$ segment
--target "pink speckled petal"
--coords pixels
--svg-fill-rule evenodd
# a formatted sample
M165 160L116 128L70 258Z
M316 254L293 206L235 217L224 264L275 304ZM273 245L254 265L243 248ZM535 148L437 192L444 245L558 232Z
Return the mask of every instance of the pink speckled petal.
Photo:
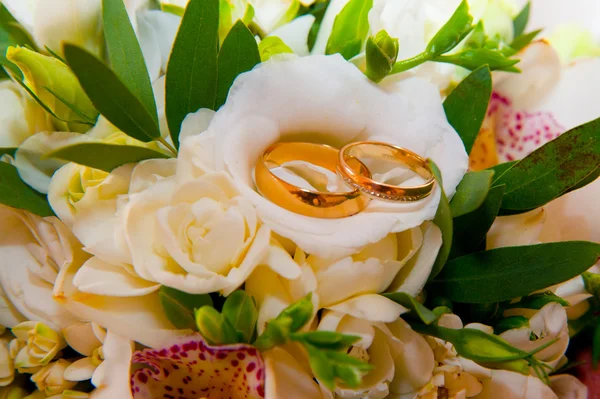
M532 112L528 112L512 108L511 100L497 93L493 93L488 112L488 117L496 113L496 138L497 152L500 162L506 162L521 159L548 142L556 138L565 131L564 127L559 124L551 113L542 111Z
M147 367L139 369L132 374L131 387L134 399L256 399L264 397L264 363L257 349L251 346L243 344L220 346L210 346L198 334L180 339L168 347L160 349L147 349L134 353L132 364L139 364Z

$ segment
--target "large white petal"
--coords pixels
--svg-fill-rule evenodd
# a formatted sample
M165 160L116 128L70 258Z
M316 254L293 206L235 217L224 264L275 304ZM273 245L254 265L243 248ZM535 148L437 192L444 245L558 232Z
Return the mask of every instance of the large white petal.
M558 399L552 390L539 379L532 376L527 376L514 372L503 370L492 370L492 374L491 379L483 380L483 391L474 399Z
M544 29L543 35L549 36L558 27L564 24L572 24L581 26L586 29L590 29L596 37L600 37L600 27L597 22L597 16L600 15L600 4L595 0L575 0L568 2L561 0L532 0L531 4L530 19L528 25L528 31L532 31L538 29ZM518 0L517 2L520 6L524 6L528 2L525 0Z
M499 217L495 220L487 236L487 249L491 249L512 246L532 245L538 243L540 234L544 226L544 222L546 218L546 212L543 207L523 214Z
M242 194L253 202L264 222L280 235L291 239L309 253L323 257L335 257L356 252L366 245L381 240L391 232L400 232L419 225L425 220L433 219L441 193L437 189L429 198L415 203L394 204L372 201L365 211L352 217L334 220L312 218L296 214L274 205L255 191L252 176L253 165L268 145L281 140L313 141L338 146L354 141L368 139L385 141L405 147L435 161L442 170L446 192L451 196L467 168L467 156L459 137L447 122L439 96L425 107L423 98L430 99L437 89L423 80L408 80L397 93L388 94L373 85L354 67L338 56L315 56L280 62L265 63L251 72L241 75L235 82L226 105L217 113L209 129L215 132L217 142L212 149L218 153L222 151L227 170L232 174ZM262 92L261 101L256 101L256 92Z
M133 348L132 342L120 336L109 330L104 343L103 349L105 360L96 370L93 376L92 382L97 388L90 396L91 399L132 399L130 380L130 367L132 358Z
M588 398L588 388L574 376L566 374L556 375L550 377L550 387L558 397L558 399L584 399Z
M34 27L35 19L35 12L37 5L40 1L38 0L3 0L2 3L8 10L12 15L27 31L32 32Z
M352 298L343 302L328 307L330 310L347 314L354 317L374 322L379 322L388 323L397 320L400 315L408 311L406 308L383 296L374 294L367 294Z

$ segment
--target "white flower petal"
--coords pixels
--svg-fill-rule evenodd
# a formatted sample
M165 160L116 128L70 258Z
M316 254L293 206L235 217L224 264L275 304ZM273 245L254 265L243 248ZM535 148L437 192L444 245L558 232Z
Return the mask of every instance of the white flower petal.
M89 357L85 357L87 358L80 359L74 362L65 369L63 376L65 380L70 381L86 381L91 379L97 367L93 362L93 360Z
M67 344L76 351L84 356L88 357L92 356L94 350L100 347L102 343L95 334L91 323L79 323L77 324L73 324L61 330Z
M96 257L92 257L79 269L74 278L73 282L79 291L87 293L99 295L120 297L143 296L152 293L160 288L160 284L147 281L133 275L122 267L108 263Z
M132 357L133 347L133 343L128 340L117 335L113 332L109 330L103 348L105 359L101 365L97 368L93 376L92 383L98 388L93 391L90 397L92 399L132 399L130 380L130 368Z
M541 208L522 214L500 217L495 220L487 236L487 250L491 249L504 247L528 245L539 243L539 237L544 225L546 214L544 208Z
M332 306L326 307L330 310L347 314L357 318L375 322L379 322L388 323L397 320L400 315L407 312L407 309L393 301L383 296L374 294L367 294L356 297L350 299Z
M559 399L584 399L588 398L588 388L580 381L576 377L566 374L561 375L554 375L550 377L550 386Z
M480 399L557 399L557 397L548 386L547 386L538 378L531 376L527 376L514 372L503 370L491 370L492 375L491 379L482 381L483 385L483 391L475 398Z
M32 32L34 27L35 19L35 14L36 6L39 0L5 0L1 3L8 9L11 14L27 31Z
M279 37L296 55L305 56L309 55L309 51L307 43L308 35L315 20L314 15L306 15L296 19L291 22L276 29L266 37L273 36Z
M332 0L328 6L321 23L317 37L314 46L312 50L312 54L325 54L326 46L332 31L335 19L337 16L347 4L351 0Z

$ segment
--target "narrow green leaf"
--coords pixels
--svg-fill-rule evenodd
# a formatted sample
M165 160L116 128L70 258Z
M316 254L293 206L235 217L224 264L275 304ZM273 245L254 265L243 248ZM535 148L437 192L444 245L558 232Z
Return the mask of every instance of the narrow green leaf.
M473 18L470 14L469 5L467 0L463 0L450 18L429 43L426 50L428 54L436 55L441 55L453 49L473 30Z
M530 10L530 1L526 5L515 18L513 21L514 33L514 37L518 37L522 35L525 31L527 24L529 20Z
M0 147L0 156L4 155L8 155L14 157L14 155L17 149L17 147Z
M289 53L293 53L290 47L287 46L279 37L273 36L268 36L261 41L258 46L259 50L260 56L261 61L264 62L268 60L272 57L276 55Z
M0 162L0 203L18 209L22 209L41 216L50 216L55 215L50 207L46 198L31 188L22 181L15 167L5 162Z
M511 48L515 54L516 53L523 49L533 41L539 34L543 30L539 29L516 37L510 45L510 49Z
M513 329L516 329L529 326L529 319L523 316L517 315L519 316L514 316L508 317L503 319L494 326L494 333L499 335L506 331Z
M226 101L229 90L235 79L240 74L248 71L261 62L261 58L255 38L243 22L238 21L233 27L225 39L222 47L218 56L218 74L217 93L214 108L216 110L220 108Z
M242 290L237 290L227 297L227 298L222 309L222 313L232 326L242 335L244 342L249 343L254 334L258 317L258 311L254 299Z
M140 146L87 142L67 146L53 150L52 152L45 155L45 158L56 158L109 172L118 167L130 163L136 163L144 160L160 158L169 158L168 154L149 148Z
M212 301L209 295L205 294L201 295L196 295L190 294L171 288L162 285L159 291L159 299L164 313L174 326L179 329L196 329L196 324L194 310L206 306L212 306Z
M484 202L487 197L491 185L494 172L489 170L482 170L484 171L472 172L468 172L458 186L455 195L450 203L450 207L453 218L459 217L477 210Z
M566 307L569 306L569 302L562 298L549 291L531 295L522 298L518 302L509 304L504 306L505 309L520 308L527 309L533 309L537 310L541 309L546 305L550 303L558 303L561 305Z
M307 39L309 50L312 51L316 41L320 28L323 18L331 0L326 0L321 2L314 4L311 8L310 14L314 16L315 20L309 32L308 41Z
M166 78L166 116L171 136L177 148L179 144L179 136L182 122L189 113L193 113L202 108L214 109L217 90L217 58L219 38L218 34L219 24L219 0L191 0L188 4L176 37L168 64Z
M335 389L335 368L331 366L331 365L327 358L325 351L311 345L304 344L304 346L309 356L309 363L312 371L315 376L323 385L332 390Z
M10 13L3 4L0 4L0 29L5 32L4 39L1 43L0 50L3 56L6 52L6 47L11 46L18 45L30 47L36 51L38 50L36 45L30 34L16 20Z
M488 170L494 171L494 176L492 184L492 188L493 187L499 186L495 182L507 171L519 162L517 161L511 161L509 162L501 163L487 169Z
M346 335L331 331L309 331L311 332L291 333L291 339L295 341L308 343L318 348L339 351L345 351L352 345L358 341L361 341L359 336Z
M442 233L443 242L436 259L429 277L430 280L436 277L444 267L449 256L452 245L453 237L453 225L452 214L448 200L443 189L442 178L439 168L431 161L428 162L436 178L438 184L442 191L439 205L433 221L435 225L439 227Z
M386 293L382 295L407 308L415 315L424 323L428 325L432 323L437 320L437 316L430 310L411 296L405 293L401 292L397 292L393 293Z
M158 115L150 78L142 51L126 10L123 0L102 0L104 32L109 58L113 69L119 78L144 107L153 120L158 124Z
M597 169L600 162L600 118L584 125L574 128L538 149L509 169L495 181L494 185L506 184L506 190L502 205L502 210L522 211L536 208L542 206L565 193L584 180Z
M347 60L359 54L368 34L369 29L368 14L373 6L373 0L350 0L335 19L331 34L326 47L326 55L339 53Z
M94 126L96 122L98 115L93 116L87 115L82 111L78 107L61 96L48 87L43 88L55 97L55 98L67 107L76 115L79 117L81 122Z
M566 194L584 187L593 182L600 177L600 165L586 177L574 186L568 189L565 193Z
M448 120L460 136L467 152L470 153L476 138L480 130L486 115L492 92L492 79L490 70L488 66L484 65L471 73L454 89L444 102L444 109Z
M471 254L451 260L446 265L443 272L430 284L431 289L455 302L470 303L482 303L497 302L528 295L533 292L568 280L584 272L595 263L600 255L600 244L588 242L571 241L516 247L507 247Z
M468 49L455 54L438 56L434 57L433 60L437 62L448 63L456 65L473 71L487 64L491 71L497 70L511 72L520 72L520 70L514 66L520 61L517 59L511 59L499 50L484 48L477 49Z
M483 204L475 211L457 218L453 219L453 242L449 258L452 259L478 251L479 247L484 241L487 234L499 212L505 188L505 185L491 188Z
M141 102L114 73L105 64L89 53L82 49L72 45L66 44L63 51L70 66L76 75L84 90L98 111L115 126L128 135L141 141L147 142L161 137L158 124Z

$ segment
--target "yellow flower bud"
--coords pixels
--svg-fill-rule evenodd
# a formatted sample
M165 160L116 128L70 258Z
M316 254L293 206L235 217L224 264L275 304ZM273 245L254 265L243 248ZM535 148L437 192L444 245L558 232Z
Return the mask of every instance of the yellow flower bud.
M36 373L40 368L49 364L59 352L67 346L65 341L60 333L40 322L27 321L16 326L11 330L19 342L11 343L13 353L18 345L22 347L15 356L15 367L22 373Z
M65 370L71 363L63 359L60 359L55 362L49 364L38 371L31 377L31 381L35 383L37 388L48 396L60 394L65 390L73 388L76 384L76 382L68 381L64 379L64 374Z
M10 387L6 387L0 388L0 399L23 399L27 397L28 397L28 392L24 389L22 387L16 386L8 386Z
M98 113L81 87L78 80L69 67L59 60L22 47L9 47L5 56L20 69L24 76L24 83L57 117L53 121L56 128L61 131L84 132L88 131L91 126L87 124L77 123L83 121L81 116L76 113L59 98L72 105L90 120L95 120Z

